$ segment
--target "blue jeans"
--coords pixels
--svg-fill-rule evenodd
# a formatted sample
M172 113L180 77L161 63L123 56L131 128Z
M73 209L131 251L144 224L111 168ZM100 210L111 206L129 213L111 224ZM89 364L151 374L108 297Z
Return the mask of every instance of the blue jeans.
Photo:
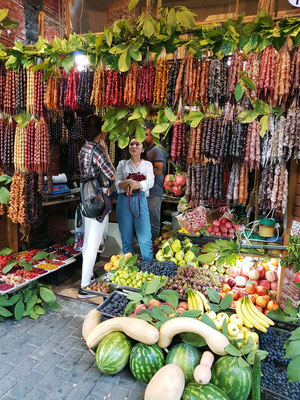
M148 197L148 206L150 215L150 219L152 236L152 240L154 241L159 237L161 228L160 219L161 221L161 209L162 197L160 196L155 196L153 197Z
M131 252L133 255L133 239L134 231L135 229L141 252L143 261L153 260L153 251L151 237L151 229L149 213L147 201L145 194L141 190L140 195L140 207L141 213L140 218L137 219L133 217L130 211L128 201L128 197L122 193L118 196L116 212L117 212L117 218L122 241L122 249L124 254ZM131 210L135 216L139 216L138 195L139 194L135 193L130 196Z

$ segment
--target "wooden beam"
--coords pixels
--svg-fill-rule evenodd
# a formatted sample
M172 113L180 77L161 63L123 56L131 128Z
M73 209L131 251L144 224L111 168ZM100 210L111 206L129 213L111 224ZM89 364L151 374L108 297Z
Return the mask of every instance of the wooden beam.
M10 218L6 217L6 226L7 242L7 246L14 251L13 252L13 253L17 253L18 251L18 224L14 224L11 220Z

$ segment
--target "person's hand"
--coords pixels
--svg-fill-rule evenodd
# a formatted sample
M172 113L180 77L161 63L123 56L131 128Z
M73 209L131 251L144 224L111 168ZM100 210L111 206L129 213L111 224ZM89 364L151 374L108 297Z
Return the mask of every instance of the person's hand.
M132 191L131 187L130 186L129 184L126 189L126 195L129 196L131 195Z
M107 145L105 140L104 140L102 137L99 141L100 146L102 147L105 153L109 152L108 151Z
M132 179L129 179L129 182L128 182L130 186L130 187L132 190L136 190L140 188L139 182L136 181Z

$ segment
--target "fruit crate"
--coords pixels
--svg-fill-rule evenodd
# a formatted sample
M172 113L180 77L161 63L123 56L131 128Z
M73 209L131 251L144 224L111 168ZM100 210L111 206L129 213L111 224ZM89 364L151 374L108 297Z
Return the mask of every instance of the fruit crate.
M289 400L289 398L274 392L266 388L261 388L261 400Z
M97 296L108 297L112 294L112 292L116 290L116 289L113 285L113 284L108 283L110 282L109 279L111 275L112 277L112 273L108 272L95 279L97 280L95 281L105 281L108 285L110 289L110 292L108 293L101 292L93 290L90 290L85 288L85 290L89 293L97 295Z
M97 309L102 315L108 318L111 318L123 316L125 308L129 301L130 300L127 300L127 294L120 291L114 291ZM123 308L124 309L120 310L114 315L109 312L106 311L107 307L111 305L114 300L116 300L116 297L120 298L120 296L126 298L127 301L126 304Z
M113 283L111 283L111 285L114 289L115 290L127 292L133 291L134 292L139 292L139 288L136 288L128 286L121 285Z

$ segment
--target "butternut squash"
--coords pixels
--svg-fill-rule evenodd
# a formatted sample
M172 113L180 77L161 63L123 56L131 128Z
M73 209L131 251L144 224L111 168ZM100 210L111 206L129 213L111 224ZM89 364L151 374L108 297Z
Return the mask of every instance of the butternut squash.
M155 344L159 338L159 334L158 330L147 322L143 320L135 318L123 317L117 317L105 321L100 324L94 328L88 336L87 341L87 345L89 348L93 348L97 346L103 338L104 338L109 334L116 331L123 332L128 336L133 339L143 343L149 345Z
M200 363L195 369L193 375L196 382L201 385L205 385L209 383L211 379L211 368L214 360L214 356L211 352L207 351L205 351L202 356Z
M87 314L84 320L82 327L82 335L85 341L87 341L87 337L96 326L99 325L100 321L101 314L97 309L93 309Z
M144 396L144 400L180 400L184 391L185 383L184 373L180 367L174 364L166 365L157 371L148 384Z
M204 338L207 344L214 353L220 355L227 355L225 348L229 343L229 341L226 336L207 325L200 321L193 318L188 318L177 317L179 318L174 318L164 323L160 328L158 345L162 348L166 348L170 345L172 340L175 335L186 332L189 332L198 334Z

